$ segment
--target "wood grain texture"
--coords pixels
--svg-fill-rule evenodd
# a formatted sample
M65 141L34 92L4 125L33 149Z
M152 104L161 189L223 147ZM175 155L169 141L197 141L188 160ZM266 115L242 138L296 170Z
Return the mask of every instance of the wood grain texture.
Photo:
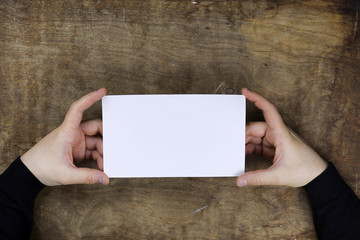
M88 92L105 86L110 94L212 93L219 94L239 94L242 87L247 87L265 96L277 106L287 124L302 136L327 160L334 162L346 181L359 196L360 162L357 155L360 150L360 92L359 75L360 45L358 12L359 4L354 0L307 1L303 0L263 1L129 1L102 0L22 1L5 0L0 3L0 139L1 170L5 169L16 156L20 155L61 123L70 103ZM113 179L109 186L63 186L44 189L37 198L33 239L316 239L310 204L303 190L284 187L251 187L237 189L234 178L157 178L151 179ZM248 156L246 170L268 167L269 163L255 156ZM101 105L97 104L85 113L85 118L101 118ZM248 120L261 120L261 114L253 105L248 105ZM94 166L94 162L86 162L87 166ZM193 213L204 206L203 210Z

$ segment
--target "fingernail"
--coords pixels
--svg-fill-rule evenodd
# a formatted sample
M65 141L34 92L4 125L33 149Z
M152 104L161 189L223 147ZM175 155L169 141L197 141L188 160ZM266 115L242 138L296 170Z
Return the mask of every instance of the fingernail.
M240 187L242 187L247 185L247 183L246 179L242 180L238 183L239 188Z
M99 184L103 184L104 182L104 180L100 177L98 180L98 182Z

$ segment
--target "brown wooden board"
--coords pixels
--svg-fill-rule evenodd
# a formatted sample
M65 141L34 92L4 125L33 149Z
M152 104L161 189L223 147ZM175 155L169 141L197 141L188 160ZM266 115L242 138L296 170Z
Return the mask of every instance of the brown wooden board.
M0 4L0 164L1 172L15 159L61 123L71 103L83 95L97 88L106 87L109 94L189 94L194 93L217 94L239 94L242 87L247 87L262 94L277 106L287 125L301 135L325 158L335 164L346 181L359 196L360 164L358 157L360 150L360 68L359 5L357 1L336 0L324 1L182 1L100 0L24 1L3 0ZM311 207L304 190L285 187L248 187L240 189L235 186L235 178L156 178L152 179L112 179L108 186L85 186L77 185L44 188L36 202L33 239L293 239L316 239L312 218ZM268 167L269 163L259 157L249 156L246 163L246 170ZM101 105L98 103L84 114L86 119L101 117ZM247 120L262 120L261 112L249 103ZM96 167L91 161L83 165Z

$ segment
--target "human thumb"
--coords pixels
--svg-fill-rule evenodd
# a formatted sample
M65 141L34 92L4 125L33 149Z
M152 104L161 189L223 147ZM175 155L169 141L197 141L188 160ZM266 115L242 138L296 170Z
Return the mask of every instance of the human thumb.
M263 169L265 170L261 170L251 171L243 174L238 177L236 183L239 187L243 187L247 185L253 186L268 185L274 185L274 179L272 171L269 169Z
M106 185L109 183L109 179L107 175L103 172L99 170L87 168L76 168L72 178L72 184L95 184L97 183Z

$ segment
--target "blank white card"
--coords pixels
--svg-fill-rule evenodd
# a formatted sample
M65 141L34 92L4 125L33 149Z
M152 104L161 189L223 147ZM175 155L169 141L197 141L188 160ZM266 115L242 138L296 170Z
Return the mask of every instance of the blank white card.
M245 131L246 101L243 95L194 95L109 95L102 98L103 123L103 150L104 172L110 177L132 178L137 177L222 177L237 176L244 172L245 158Z

